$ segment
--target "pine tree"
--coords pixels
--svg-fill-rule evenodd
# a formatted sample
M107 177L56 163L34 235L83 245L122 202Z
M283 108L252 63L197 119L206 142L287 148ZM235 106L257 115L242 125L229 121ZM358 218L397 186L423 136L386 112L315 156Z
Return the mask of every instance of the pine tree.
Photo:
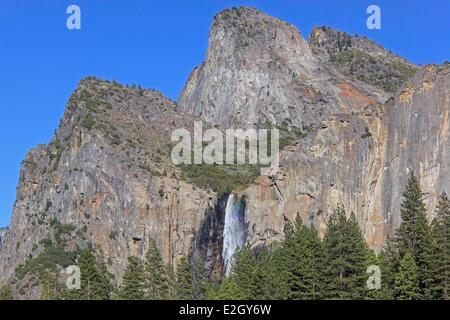
M398 230L397 237L399 252L399 256L403 257L406 252L410 252L419 270L419 278L421 291L425 299L428 295L428 288L431 286L432 280L430 261L432 261L431 253L432 247L432 243L431 234L426 215L426 208L423 200L423 196L418 179L412 173L403 195L403 200L401 206L401 212L402 224Z
M168 276L168 289L169 287L168 294L168 299L172 300L176 299L176 275L173 268L172 267L168 265L167 267L166 265L166 272Z
M288 299L296 300L314 299L318 298L318 291L320 287L319 282L319 272L320 264L317 259L320 257L321 246L320 241L315 230L304 226L302 220L298 214L295 223L292 228L292 232L288 232L286 239L283 244L285 271L287 276L285 285L288 287Z
M390 238L388 237L384 248L380 255L380 260L384 268L382 275L382 285L386 285L390 298L393 297L393 290L395 286L395 276L399 269L400 262L400 258L396 242L395 242Z
M257 265L257 274L259 274L261 278L260 282L261 284L261 299L268 300L283 300L288 298L288 286L286 285L288 282L287 269L284 263L284 257L281 243L276 243L269 249L264 250L260 253Z
M432 223L432 251L430 261L430 265L432 278L432 282L430 288L430 297L434 299L450 299L450 201L445 193L440 196L436 210L436 217Z
M152 238L149 243L149 248L146 255L145 264L145 288L146 298L150 300L163 300L168 299L169 295L169 281L167 272L167 268L164 263L162 257L155 241Z
M142 262L138 257L132 256L128 258L128 263L123 278L123 282L118 294L119 299L126 300L143 300L145 295L145 288L144 267Z
M400 263L400 267L398 272L395 277L395 297L399 300L416 300L421 298L421 294L419 276L418 268L411 253L406 251Z
M323 244L316 229L312 225L309 230L310 238L310 243L311 249L313 253L314 265L313 291L312 299L320 299L324 296L323 290L324 282L323 284L322 276L324 272L324 255Z
M380 272L379 277L380 275L380 282L381 288L377 289L378 288L368 288L367 293L367 298L373 300L387 300L392 298L390 294L390 290L388 286L385 278L386 274L386 266L385 257L383 252L378 256L376 256L373 250L368 250L367 264L367 268L372 267L370 266L378 267ZM376 274L372 274L373 277ZM369 276L371 274L366 274Z
M46 270L42 277L41 276L42 287L41 300L59 300L64 299L65 295L65 291L63 285L59 281L54 271Z
M224 279L220 286L215 290L209 292L208 297L209 300L244 300L245 296L240 290L239 286L236 281L235 277L229 277Z
M336 299L361 299L365 297L366 293L366 272L367 250L366 244L363 238L354 214L347 221L345 211L343 207L338 207L334 212L330 218L325 236L323 241L325 259L324 280L325 284L324 293L325 298Z
M106 300L110 299L112 289L111 282L111 276L107 271L106 266L102 263L98 262L91 247L82 250L82 251L78 259L78 266L80 267L81 277L81 286L80 290L74 290L74 292L78 291L78 298L82 300Z
M175 296L177 300L189 300L193 299L193 287L192 272L192 268L187 258L183 257L180 261L177 270L176 275L175 292Z
M234 254L232 267L231 274L235 280L238 286L240 291L247 300L253 300L257 299L260 295L260 287L258 281L256 265L256 260L250 247L246 246L239 250Z
M8 286L4 286L0 288L0 300L14 300L14 299L11 288Z
M209 284L207 272L206 267L206 263L204 258L200 257L195 265L194 274L193 273L194 293L194 298L198 300L206 299L206 295L209 288Z
M389 264L386 251L384 249L377 257L378 266L380 267L381 275L381 289L375 294L375 299L382 300L393 300L393 291L395 280L395 273L391 273Z

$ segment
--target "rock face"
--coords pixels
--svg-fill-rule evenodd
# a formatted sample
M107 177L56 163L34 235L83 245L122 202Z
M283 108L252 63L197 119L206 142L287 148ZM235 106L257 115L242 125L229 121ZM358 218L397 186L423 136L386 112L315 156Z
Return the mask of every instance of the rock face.
M283 225L300 213L305 223L313 223L323 234L328 216L338 204L344 204L348 212L355 212L369 245L378 251L387 237L400 225L399 205L408 173L413 169L421 180L423 189L427 192L428 210L433 212L438 193L448 191L446 167L449 161L444 146L447 140L448 79L446 72L448 65L424 68L415 78L407 82L420 68L393 54L368 39L350 35L328 28L314 28L309 40L309 46L294 27L252 9L236 9L221 13L215 18L210 34L210 41L206 61L192 73L179 101L183 110L222 126L259 126L266 122L282 127L308 128L308 135L283 151L280 160L281 168L274 180L262 177L244 192L247 198L247 219L250 227L249 240L254 245L264 245L283 237Z
M359 113L335 115L323 122L323 126L292 147L286 148L281 155L281 168L275 183L257 183L245 191L248 201L247 218L250 224L250 238L253 244L265 244L281 237L285 220L293 220L298 212L302 215L303 221L314 224L323 234L327 217L338 204L344 204L348 212L355 212L368 244L376 250L380 250L385 240L400 224L400 202L406 182L411 170L419 177L429 213L433 214L439 193L450 191L448 146L449 136L450 64L440 66L429 66L424 68L395 95L387 104L371 107Z
M92 242L111 270L119 280L129 255L143 256L150 237L155 238L166 261L174 264L180 257L190 254L195 235L209 209L214 206L214 195L180 180L177 172L168 157L170 137L172 129L193 126L193 118L179 115L176 105L157 92L126 88L118 85L89 78L82 81L70 99L59 129L49 146L40 146L30 152L24 160L9 234L0 252L0 283L11 279L17 266L24 263L28 257L36 257L43 249L42 241L49 239L54 242L64 235L66 251ZM68 230L63 235L61 230Z
M291 25L253 9L241 8L222 12L215 17L210 32L209 46L205 62L193 71L179 99L179 104L183 110L207 121L227 128L234 126L239 127L262 126L268 123L303 129L320 122L327 114L361 109L368 105L386 100L385 93L361 83L356 84L348 78L344 77L334 70L330 70L312 51L297 29Z
M158 92L126 87L92 78L83 79L70 99L59 129L50 144L39 146L29 152L23 163L11 225L6 239L0 231L0 285L12 279L16 268L44 250L44 244L51 241L71 250L93 243L113 274L121 278L128 255L143 256L150 236L156 240L165 260L174 265L182 255L190 255L191 260L198 261L201 255L206 256L212 279L220 278L223 271L221 256L226 195L217 194L184 181L181 171L170 162L170 135L175 128L192 129L194 121L200 119L219 128L276 126L288 132L298 129L305 133L291 141L280 153L280 170L274 177L260 177L246 189L239 192L246 201L247 240L254 246L266 245L283 237L284 224L299 213L306 224L313 224L323 234L328 216L339 203L355 213L370 247L379 250L387 236L399 226L401 196L408 174L413 170L420 179L429 211L433 212L438 194L443 191L450 192L449 126L450 64L424 67L413 77L417 67L364 38L349 36L327 28L314 28L308 44L293 26L253 9L242 8L223 11L216 16L211 29L206 61L193 71L176 105ZM351 67L369 61L371 68L366 70Z
M0 228L0 248L2 247L2 243L4 240L8 232L8 229L6 228Z
M328 61L346 75L352 78L355 78L384 90L390 93L395 93L407 79L411 77L418 71L418 67L412 64L406 60L388 51L384 48L376 43L364 37L354 36L326 27L318 27L313 29L309 38L309 43L313 52L319 56L324 61Z

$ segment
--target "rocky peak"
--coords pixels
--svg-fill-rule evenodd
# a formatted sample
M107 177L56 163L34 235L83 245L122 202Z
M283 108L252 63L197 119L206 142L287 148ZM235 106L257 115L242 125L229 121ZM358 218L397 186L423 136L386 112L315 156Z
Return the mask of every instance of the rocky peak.
M243 59L235 62L250 63L244 59L251 57L252 53L258 53L257 58L264 58L269 59L284 53L279 51L284 49L285 60L295 59L294 55L297 54L313 59L306 42L295 27L287 23L255 9L243 7L230 9L224 11L215 16L210 32L208 59L217 58L217 54L221 56L234 55Z
M306 41L294 26L254 9L241 8L223 11L216 16L212 24L206 61L193 71L179 99L179 105L186 112L202 118L206 121L226 127L235 126L248 127L268 124L303 129L317 124L332 113L355 110L385 99L378 91L360 84L357 89L353 81L327 68L312 51Z
M191 128L195 120L189 115L179 113L175 104L156 91L125 87L113 82L103 81L92 78L82 80L69 100L60 126L49 145L40 145L29 152L23 162L11 224L11 229L2 245L0 256L0 285L12 277L21 264L27 270L36 258L46 254L46 247L42 243L50 243L61 252L72 252L76 246L83 247L89 243L93 244L115 274L122 274L128 255L144 255L149 238L155 238L166 261L175 265L180 257L190 252L195 232L199 227L205 214L213 204L210 192L195 187L179 178L179 171L170 160L170 135L174 128ZM31 276L37 272L32 268L27 272Z
M382 89L389 93L393 93L400 88L403 83L417 72L419 68L405 59L387 50L383 47L367 38L356 35L352 36L347 33L343 32L327 27L315 27L312 31L309 38L309 44L313 52L319 56L324 61L328 61L339 70L346 75Z

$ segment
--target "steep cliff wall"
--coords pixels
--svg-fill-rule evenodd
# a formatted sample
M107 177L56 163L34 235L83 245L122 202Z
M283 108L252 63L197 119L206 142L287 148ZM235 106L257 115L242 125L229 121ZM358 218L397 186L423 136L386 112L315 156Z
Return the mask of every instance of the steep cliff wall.
M168 156L170 148L170 135L174 128L184 127L189 128L193 126L193 118L179 115L176 105L157 92L127 88L91 78L82 80L70 99L59 129L49 145L42 145L30 151L23 163L9 234L0 251L0 283L11 279L17 267L42 252L48 240L63 246L66 251L92 243L112 272L119 280L124 269L127 257L132 254L143 256L150 237L156 240L165 260L173 264L182 256L190 254L195 236L205 216L214 205L214 194L179 180L179 174Z
M445 153L447 134L448 84L446 74L447 66L425 68L409 82L419 68L366 38L353 36L328 28L315 28L310 37L309 46L294 27L253 9L236 9L223 12L215 18L210 34L210 41L206 62L193 72L178 102L183 109L208 121L225 126L259 126L267 121L280 127L308 128L306 136L283 150L280 160L281 168L274 180L263 176L244 192L248 200L249 239L253 245L265 244L283 237L283 224L300 213L304 221L313 224L323 233L328 215L339 204L344 204L349 214L352 210L357 216L367 241L372 248L380 250L387 235L392 233L400 224L399 208L406 177L411 169L420 177L426 194L429 212L433 212L438 192L448 191L446 183L446 168L449 160Z
M2 243L5 239L6 236L8 232L8 229L6 228L0 228L0 249L2 245Z

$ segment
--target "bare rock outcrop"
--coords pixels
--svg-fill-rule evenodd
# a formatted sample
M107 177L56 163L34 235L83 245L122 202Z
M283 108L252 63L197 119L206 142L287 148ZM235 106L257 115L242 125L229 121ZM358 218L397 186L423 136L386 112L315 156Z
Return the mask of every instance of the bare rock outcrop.
M157 92L123 87L117 84L89 78L82 80L70 99L59 129L49 145L41 145L29 152L23 163L9 234L2 246L0 253L0 283L12 279L17 268L42 253L48 243L57 244L67 251L92 243L118 281L121 277L129 255L144 256L150 237L155 239L166 261L174 265L181 256L187 256L191 252L195 236L205 216L214 205L214 195L181 180L169 157L171 131L175 128L192 126L194 118L179 113L176 105Z
M321 62L295 27L287 23L269 16L257 10L248 8L237 8L223 11L215 17L211 28L208 49L205 62L193 71L179 99L179 105L185 111L199 117L208 122L226 127L261 127L268 123L303 129L316 125L330 113L359 110L368 105L383 101L387 98L385 93L361 83L357 84Z

